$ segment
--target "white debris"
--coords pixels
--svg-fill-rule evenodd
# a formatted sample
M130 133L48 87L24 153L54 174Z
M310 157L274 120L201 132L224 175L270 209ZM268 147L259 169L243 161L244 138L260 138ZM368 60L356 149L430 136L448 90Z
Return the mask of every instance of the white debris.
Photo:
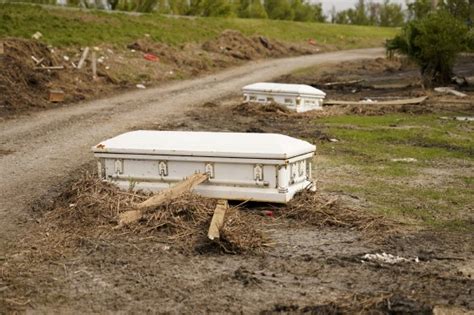
M145 89L146 88L145 85L141 84L137 84L136 87L140 89Z
M108 70L111 68L108 66L106 66L105 69Z
M474 117L463 117L459 116L455 118L456 120L461 121L466 121L470 122L474 121Z
M439 93L445 93L445 94L449 93L459 97L464 97L468 96L464 93L457 91L450 87L438 87L433 90Z
M98 58L97 62L99 63L103 63L105 59L105 58L106 57L102 56Z
M63 56L63 58L65 61L69 61L71 59L67 56Z
M339 142L339 140L334 138L329 139L330 142Z
M107 49L107 51L109 54L113 54L113 51L111 49Z
M393 264L397 264L407 262L412 262L419 263L419 258L417 257L412 258L408 258L397 256L396 256L383 252L380 254L365 254L362 258L362 263L369 261L383 263Z
M129 50L133 53L135 52L135 49L133 49Z
M43 35L42 33L38 31L39 32L34 33L32 36L33 39L39 40Z
M93 49L95 51L100 51L100 48L96 46L94 46Z
M418 160L414 158L394 158L390 160L393 162L405 162L410 163L417 162Z

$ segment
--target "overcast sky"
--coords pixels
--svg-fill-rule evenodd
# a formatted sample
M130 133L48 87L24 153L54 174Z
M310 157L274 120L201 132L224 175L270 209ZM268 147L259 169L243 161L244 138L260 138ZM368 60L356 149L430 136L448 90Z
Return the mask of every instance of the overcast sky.
M312 0L312 2L319 2L323 4L323 6L325 13L331 12L330 11L333 5L335 6L338 11L349 8L353 7L357 0ZM403 4L405 3L405 0L391 0L391 2ZM384 1L382 0L372 0L375 2L379 2L380 3Z

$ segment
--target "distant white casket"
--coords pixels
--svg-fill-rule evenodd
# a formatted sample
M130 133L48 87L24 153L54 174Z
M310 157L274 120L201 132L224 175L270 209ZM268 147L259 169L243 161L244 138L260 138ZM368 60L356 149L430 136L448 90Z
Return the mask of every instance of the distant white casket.
M92 148L94 154L98 159L99 177L116 184L123 189L131 189L157 192L195 173L208 173L210 177L209 181L199 185L194 191L202 196L222 199L263 201L285 203L292 199L295 193L301 190L311 188L313 184L311 176L312 161L316 147L310 143L287 136L278 134L238 133L164 131L136 131L126 133L100 143Z
M297 112L304 112L312 110L321 110L326 93L309 85L295 84L265 83L255 83L242 88L244 100L248 102L256 102L266 104L273 102L286 106L288 108Z

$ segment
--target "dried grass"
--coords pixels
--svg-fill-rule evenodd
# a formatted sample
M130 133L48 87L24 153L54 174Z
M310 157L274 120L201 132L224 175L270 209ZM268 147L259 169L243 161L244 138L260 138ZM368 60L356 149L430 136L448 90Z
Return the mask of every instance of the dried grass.
M381 216L374 215L368 212L348 207L343 205L338 198L334 197L325 196L319 193L314 193L307 191L302 191L288 206L283 209L278 211L277 215L284 218L291 219L317 226L330 226L354 229L371 233L376 231L387 230L393 227L392 223Z
M257 223L254 215L242 212L237 208L231 208L226 215L226 222L221 232L221 239L216 242L210 241L207 237L208 228L213 215L217 200L202 197L189 193L179 198L171 200L157 207L148 209L139 223L126 228L125 233L129 231L132 236L154 235L164 242L173 243L175 247L187 252L195 251L202 252L213 251L219 249L227 253L244 253L262 251L266 243L267 239ZM99 235L106 238L125 232L122 230L116 231L112 230L116 223L119 213L132 209L135 204L149 198L149 194L141 192L125 192L110 184L102 182L95 174L85 173L83 177L72 185L71 189L62 194L45 217L48 233L55 233L60 239L59 244L71 243L70 241Z

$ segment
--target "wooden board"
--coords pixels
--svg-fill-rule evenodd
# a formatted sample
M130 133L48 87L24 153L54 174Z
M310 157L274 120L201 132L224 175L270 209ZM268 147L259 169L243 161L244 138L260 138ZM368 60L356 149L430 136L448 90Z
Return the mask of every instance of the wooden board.
M143 216L144 211L149 208L158 206L166 201L171 200L177 198L187 192L191 191L198 185L208 180L208 174L203 174L200 173L192 175L186 179L167 189L162 191L143 202L137 205L134 210L127 211L120 214L119 219L119 225L115 228L120 228L126 225L139 221Z
M324 105L371 105L375 106L380 105L402 105L419 104L423 102L429 97L425 96L422 97L406 99L402 99L390 101L377 101L379 102L361 101L358 102L354 101L346 101L330 100L324 101Z
M225 215L228 208L228 201L226 200L219 200L214 211L214 212L209 228L208 233L208 237L210 240L219 239L220 237L220 231L222 228L224 224Z

